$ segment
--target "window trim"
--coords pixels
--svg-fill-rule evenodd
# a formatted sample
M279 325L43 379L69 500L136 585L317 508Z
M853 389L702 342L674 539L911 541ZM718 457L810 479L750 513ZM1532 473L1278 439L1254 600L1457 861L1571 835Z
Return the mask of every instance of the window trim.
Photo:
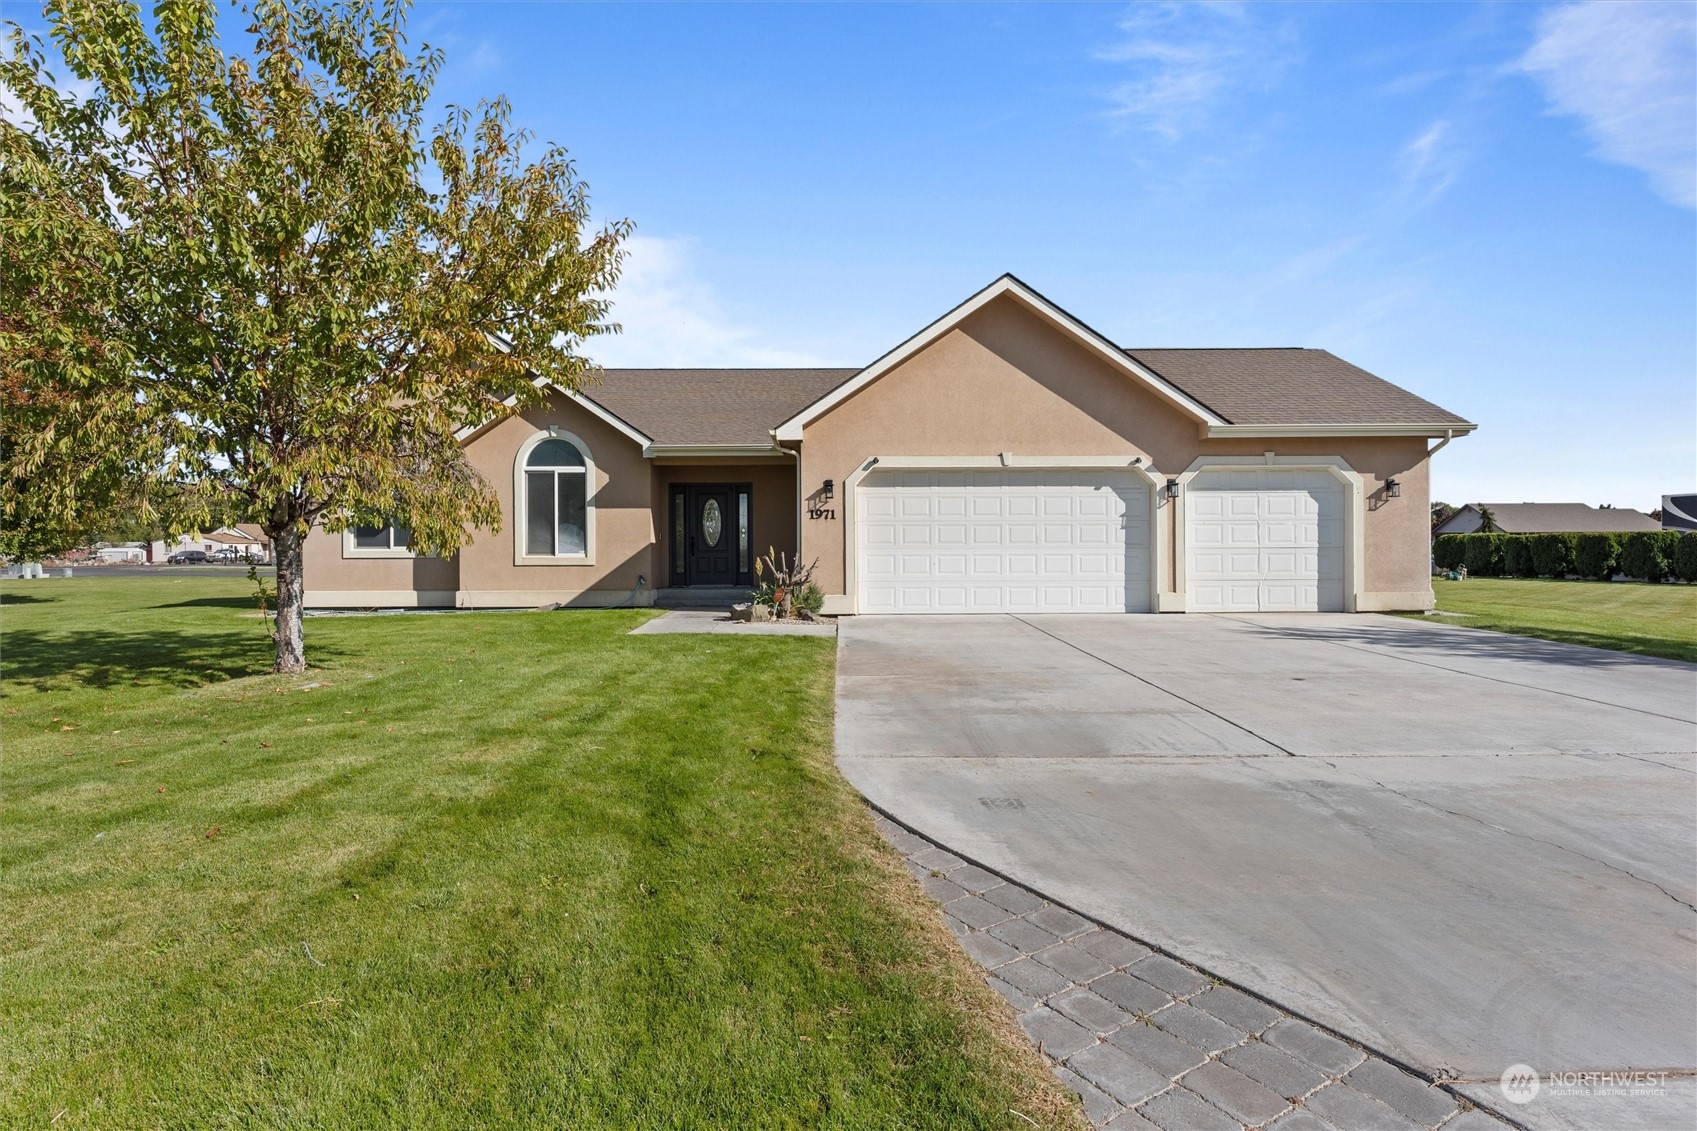
M511 510L515 566L581 567L595 565L596 543L596 497L599 486L594 458L589 446L577 435L563 428L552 426L535 433L521 445L514 457L512 506ZM535 555L527 552L528 524L526 461L534 448L551 439L564 440L575 447L584 460L585 510L585 550L582 554L566 555Z
M392 547L393 537L391 532L391 548L360 547L355 543L354 525L350 525L342 531L342 558L347 559L412 559L418 556L410 546L403 548ZM389 521L383 528L392 530L396 523Z

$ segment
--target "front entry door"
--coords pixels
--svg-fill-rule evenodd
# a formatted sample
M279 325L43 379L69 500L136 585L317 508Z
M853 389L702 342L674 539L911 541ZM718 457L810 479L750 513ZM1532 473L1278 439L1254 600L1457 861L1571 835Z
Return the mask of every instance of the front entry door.
M737 563L736 552L737 522L735 491L728 486L690 486L686 492L686 521L688 584L706 586L729 586L735 584Z

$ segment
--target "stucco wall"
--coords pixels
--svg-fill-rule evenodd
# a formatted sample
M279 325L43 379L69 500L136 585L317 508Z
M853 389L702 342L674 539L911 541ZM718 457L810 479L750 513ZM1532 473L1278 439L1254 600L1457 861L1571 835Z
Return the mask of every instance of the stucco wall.
M1140 456L1163 477L1177 476L1201 455L1341 455L1365 481L1363 593L1406 594L1396 605L1429 600L1426 441L1421 438L1203 440L1199 426L1177 408L1013 299L1003 298L983 308L947 334L805 428L801 448L803 493L812 493L828 477L840 486L835 519L803 519L804 556L821 558L817 579L828 594L844 595L846 570L842 485L869 457L914 456ZM1156 519L1167 528L1166 592L1183 588L1173 569L1173 507L1161 506ZM1382 499L1383 479L1395 475L1404 487L1399 500Z
M578 599L599 604L636 589L638 576L651 576L654 533L650 502L650 468L638 444L580 406L557 395L547 403L494 425L467 445L468 458L494 489L506 520L499 531L478 530L460 552L460 604L471 606L526 605ZM561 428L580 439L594 470L590 499L594 507L593 534L589 557L537 563L516 563L523 516L514 508L515 460L522 445L550 427Z
M344 558L344 535L315 528L303 542L307 605L364 605L451 606L452 598L458 587L458 555L448 557Z
M544 405L499 422L469 442L467 457L494 489L505 519L499 531L477 530L454 558L346 558L341 535L314 531L305 544L308 604L321 606L447 604L475 607L519 606L559 602L606 604L626 598L640 575L652 576L653 525L649 508L651 469L638 444L578 405L557 395ZM523 443L550 427L560 427L579 438L594 466L594 535L590 559L522 565L515 562L514 461Z

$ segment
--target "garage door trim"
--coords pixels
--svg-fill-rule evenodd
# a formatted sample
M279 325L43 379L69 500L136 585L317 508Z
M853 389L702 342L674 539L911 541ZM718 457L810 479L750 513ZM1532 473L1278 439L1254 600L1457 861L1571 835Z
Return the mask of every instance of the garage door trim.
M1147 457L1131 455L1101 456L1022 456L1005 453L994 456L873 456L863 462L844 482L844 543L845 593L853 607L845 611L858 614L861 594L860 561L862 556L861 531L857 513L859 484L872 471L976 470L995 469L1044 470L1104 470L1136 472L1150 487L1150 550L1153 560L1148 572L1150 586L1149 609L1159 609L1159 595L1168 589L1169 538L1159 513L1165 477L1148 463Z
M1359 612L1364 566L1364 480L1341 456L1284 456L1268 453L1261 456L1219 456L1199 457L1177 477L1180 487L1174 521L1174 576L1185 588L1184 598L1187 610L1189 601L1187 552L1189 528L1186 507L1190 481L1202 472L1270 468L1280 470L1327 472L1342 485L1344 493L1343 586L1344 612Z

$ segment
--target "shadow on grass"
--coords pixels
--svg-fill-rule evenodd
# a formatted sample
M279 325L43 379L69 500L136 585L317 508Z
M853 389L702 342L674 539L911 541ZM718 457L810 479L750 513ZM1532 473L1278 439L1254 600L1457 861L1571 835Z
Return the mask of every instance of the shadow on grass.
M269 672L274 656L273 645L256 623L252 631L203 631L192 633L164 630L140 632L49 632L16 629L5 634L6 651L0 674L8 681L44 691L75 685L98 688L129 684L150 684L187 688ZM341 656L337 649L314 641L310 656L315 668Z
M213 597L198 598L152 606L153 609L199 608L237 608L257 611L257 601L253 596Z
M60 598L54 597L42 597L10 592L0 593L0 606L17 605L30 605L57 602Z

